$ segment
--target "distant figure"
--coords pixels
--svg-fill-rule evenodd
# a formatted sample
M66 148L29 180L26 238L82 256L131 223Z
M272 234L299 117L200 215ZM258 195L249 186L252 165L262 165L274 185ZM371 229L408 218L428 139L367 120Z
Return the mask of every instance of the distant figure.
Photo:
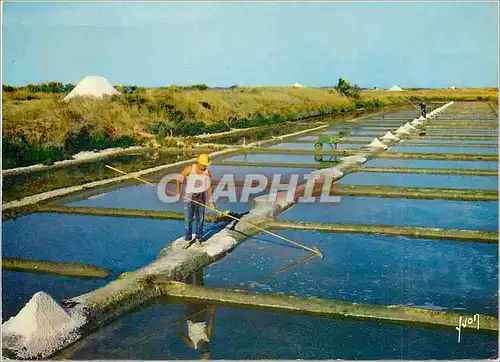
M419 103L419 106L421 110L421 116L425 118L427 114L426 105L426 104L422 102L423 103Z
M211 359L211 352L208 344L211 340L215 318L215 305L208 308L205 304L193 302L188 303L186 322L188 334L186 337L182 329L183 319L178 319L178 332L180 337L188 347L199 350L200 354L200 359ZM203 271L200 270L194 273L185 283L203 286ZM208 311L210 311L209 316L208 329L207 326L207 317Z

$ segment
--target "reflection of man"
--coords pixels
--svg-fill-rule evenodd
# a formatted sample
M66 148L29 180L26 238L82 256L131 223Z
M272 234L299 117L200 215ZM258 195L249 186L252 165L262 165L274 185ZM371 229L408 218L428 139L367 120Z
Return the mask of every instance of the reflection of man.
M207 311L207 305L200 303L191 302L186 304L188 307L186 321L187 329L188 333L185 335L182 329L182 319L178 319L178 332L180 337L188 347L200 350L200 359L211 359L211 352L208 344L212 338L212 334L215 317L215 306L210 307ZM203 271L201 270L193 274L191 280L185 281L189 284L193 284L203 286ZM208 329L206 320L208 310L210 311L209 316Z

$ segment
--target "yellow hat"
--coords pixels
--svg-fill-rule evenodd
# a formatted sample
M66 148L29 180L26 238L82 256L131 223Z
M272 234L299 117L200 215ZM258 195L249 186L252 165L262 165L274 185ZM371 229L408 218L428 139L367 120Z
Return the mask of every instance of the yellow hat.
M207 154L200 154L197 159L197 162L202 165L205 166L209 166L211 163L210 156Z

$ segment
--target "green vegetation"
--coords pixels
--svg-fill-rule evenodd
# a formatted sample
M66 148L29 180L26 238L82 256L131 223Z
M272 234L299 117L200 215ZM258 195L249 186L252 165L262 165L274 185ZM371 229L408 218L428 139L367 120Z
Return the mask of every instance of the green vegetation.
M172 138L228 131L235 128L245 128L259 126L286 126L292 122L325 115L338 115L361 109L370 109L407 104L409 95L415 99L432 99L447 100L452 99L496 101L497 93L495 89L483 90L423 90L407 92L360 91L357 87L342 79L336 89L267 87L249 88L234 86L228 89L211 89L205 84L148 89L133 85L116 87L123 93L100 100L85 98L75 99L69 102L62 101L63 95L72 89L73 85L53 82L23 87L3 86L3 155L4 169L40 163L45 164L68 158L73 154L85 150L98 150L111 147L124 147L132 145L172 145Z

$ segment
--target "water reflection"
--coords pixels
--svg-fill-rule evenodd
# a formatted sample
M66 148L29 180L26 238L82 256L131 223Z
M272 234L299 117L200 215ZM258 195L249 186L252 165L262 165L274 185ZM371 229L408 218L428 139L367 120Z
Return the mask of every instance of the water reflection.
M319 163L319 167L320 169L329 168L334 166L339 163L339 155L323 155L317 154L315 155L314 156L314 160Z
M110 164L128 173L175 162L190 158L190 154L173 154L159 150L155 150L151 152L138 152L135 154L121 155L107 158L86 163L74 165L48 171L47 170L16 175L11 175L3 177L3 202L7 202L31 195L66 187L83 184L89 182L117 177L117 173L104 167L106 164Z
M211 351L209 345L212 336L215 319L215 306L208 307L206 304L198 302L186 302L186 317L182 318L177 321L178 327L178 335L185 344L188 347L194 350L198 350L200 355L200 359L211 359ZM204 287L203 274L203 270L199 270L191 275L185 282L185 283ZM186 335L183 330L188 330Z

